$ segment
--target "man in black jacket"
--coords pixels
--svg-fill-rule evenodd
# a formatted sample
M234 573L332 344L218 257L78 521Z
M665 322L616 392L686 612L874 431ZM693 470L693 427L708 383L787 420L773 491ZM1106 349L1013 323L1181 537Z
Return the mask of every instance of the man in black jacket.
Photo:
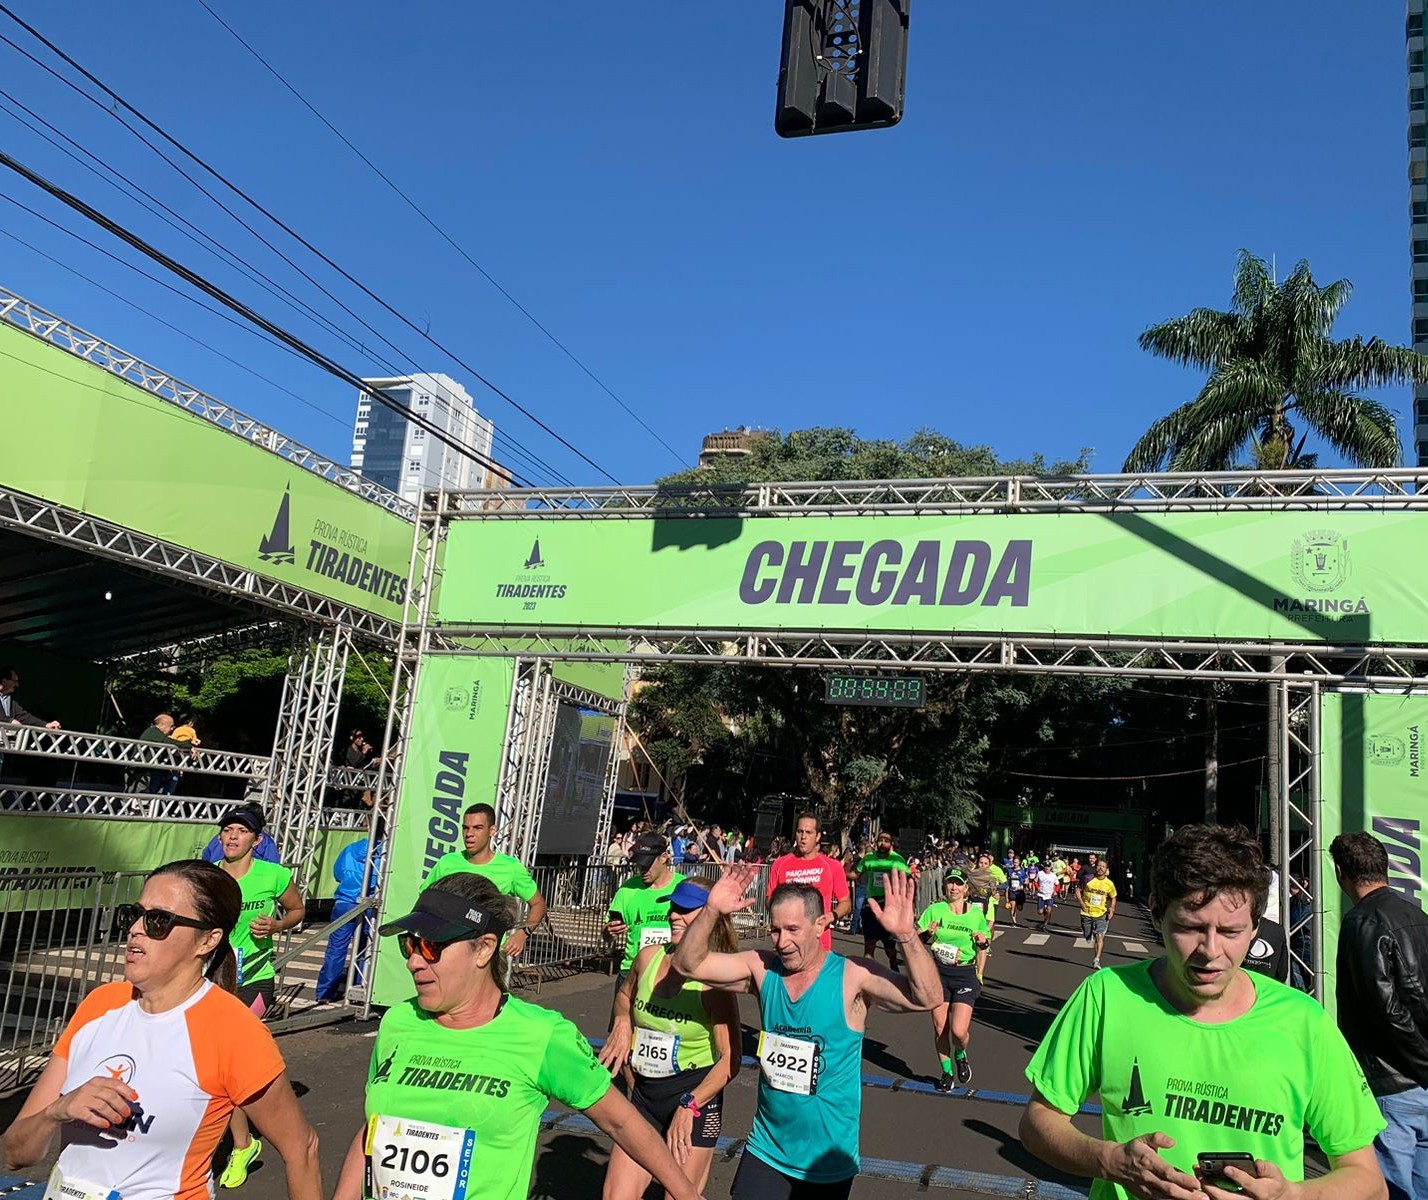
M1428 992L1428 914L1388 886L1388 858L1383 844L1367 832L1337 835L1329 847L1339 885L1355 904L1341 924L1337 960L1338 1022L1363 1071L1388 1126L1374 1144L1392 1200L1428 1198Z

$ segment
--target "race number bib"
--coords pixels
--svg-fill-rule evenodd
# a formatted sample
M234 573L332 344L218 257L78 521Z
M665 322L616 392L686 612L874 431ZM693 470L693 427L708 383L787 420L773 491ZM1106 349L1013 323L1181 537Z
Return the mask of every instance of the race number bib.
M639 945L640 950L652 945L667 945L670 941L670 929L668 925L653 925L643 927L640 932Z
M375 1200L463 1200L467 1193L476 1133L472 1130L375 1114L369 1119L366 1142L369 1176L369 1196Z
M930 946L934 958L940 965L951 966L958 965L961 957L961 950L959 946L948 943L939 943L935 942Z
M42 1200L121 1200L121 1192L104 1185L93 1183L64 1174L58 1165L51 1171Z
M760 1034L757 1053L764 1080L776 1090L803 1095L810 1095L816 1093L818 1048L814 1043L765 1031Z
M633 1040L629 1063L635 1072L646 1078L669 1078L680 1071L677 1059L680 1039L676 1034L636 1027L633 1031Z

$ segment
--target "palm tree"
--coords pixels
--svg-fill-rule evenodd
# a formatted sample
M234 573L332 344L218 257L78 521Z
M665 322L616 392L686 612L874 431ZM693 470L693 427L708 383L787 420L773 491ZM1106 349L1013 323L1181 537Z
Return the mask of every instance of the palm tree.
M1248 448L1258 469L1307 468L1318 459L1304 450L1312 433L1356 466L1391 467L1402 465L1402 449L1394 415L1380 403L1356 393L1361 389L1428 380L1428 356L1375 339L1331 340L1332 327L1353 289L1344 279L1320 287L1304 260L1279 284L1262 260L1242 249L1238 255L1230 311L1204 308L1148 328L1139 338L1141 348L1170 360L1207 369L1210 375L1196 397L1155 422L1131 449L1123 468L1126 472L1229 470L1240 452Z

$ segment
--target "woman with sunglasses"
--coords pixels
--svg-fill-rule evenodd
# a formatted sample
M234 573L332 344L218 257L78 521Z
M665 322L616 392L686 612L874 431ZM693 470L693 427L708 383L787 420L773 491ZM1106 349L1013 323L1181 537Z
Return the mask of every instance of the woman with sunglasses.
M639 952L616 998L614 1023L599 1058L614 1074L627 1067L631 1074L631 1099L638 1112L665 1137L668 1147L696 1189L704 1189L721 1128L722 1092L739 1068L741 1029L736 997L687 978L674 969L666 945L648 945ZM618 1146L611 1152L604 1187L604 1200L639 1200L650 1181L650 1174ZM706 905L707 888L685 879L665 898L669 905L670 946L678 946L688 925ZM710 936L711 949L735 954L739 943L730 917L722 916Z
M932 1011L935 1044L943 1072L936 1089L950 1093L955 1082L964 1086L972 1079L968 1056L972 1011L981 992L987 954L991 943L990 927L984 906L968 901L969 877L961 868L949 868L943 880L945 900L927 906L918 921L918 929L937 963L943 991L943 1000Z
M238 884L214 866L194 860L169 863L150 874L137 902L116 909L116 927L124 942L124 981L101 985L84 998L59 1039L49 1061L5 1139L7 1166L17 1171L43 1158L58 1131L62 1147L51 1178L50 1194L94 1200L117 1194L125 1200L209 1200L211 1162L230 1116L241 1107L248 1112L283 1156L290 1200L323 1200L316 1135L298 1104L271 1034L234 995L235 957L229 940L242 907Z
M366 1122L351 1142L333 1200L361 1200L365 1197L420 1197L424 1200L524 1200L528 1194L542 1115L552 1098L582 1112L663 1185L675 1200L697 1200L699 1193L680 1170L659 1136L617 1090L580 1031L562 1016L507 994L507 958L500 941L516 920L515 901L482 876L464 871L447 877L420 893L411 913L381 927L382 936L396 934L417 991L414 999L390 1008L381 1021L374 1046L365 1099Z

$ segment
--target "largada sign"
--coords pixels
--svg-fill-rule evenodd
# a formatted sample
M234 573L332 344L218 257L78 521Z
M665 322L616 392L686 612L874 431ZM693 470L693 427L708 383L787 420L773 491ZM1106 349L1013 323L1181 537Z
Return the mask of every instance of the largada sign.
M1423 517L1412 512L1205 512L751 517L689 520L648 517L588 520L457 521L449 529L437 619L443 624L508 629L530 626L608 630L651 628L727 630L793 629L931 633L950 632L1336 642L1417 642L1423 638L1420 596L1428 592L1428 575L1417 549Z

